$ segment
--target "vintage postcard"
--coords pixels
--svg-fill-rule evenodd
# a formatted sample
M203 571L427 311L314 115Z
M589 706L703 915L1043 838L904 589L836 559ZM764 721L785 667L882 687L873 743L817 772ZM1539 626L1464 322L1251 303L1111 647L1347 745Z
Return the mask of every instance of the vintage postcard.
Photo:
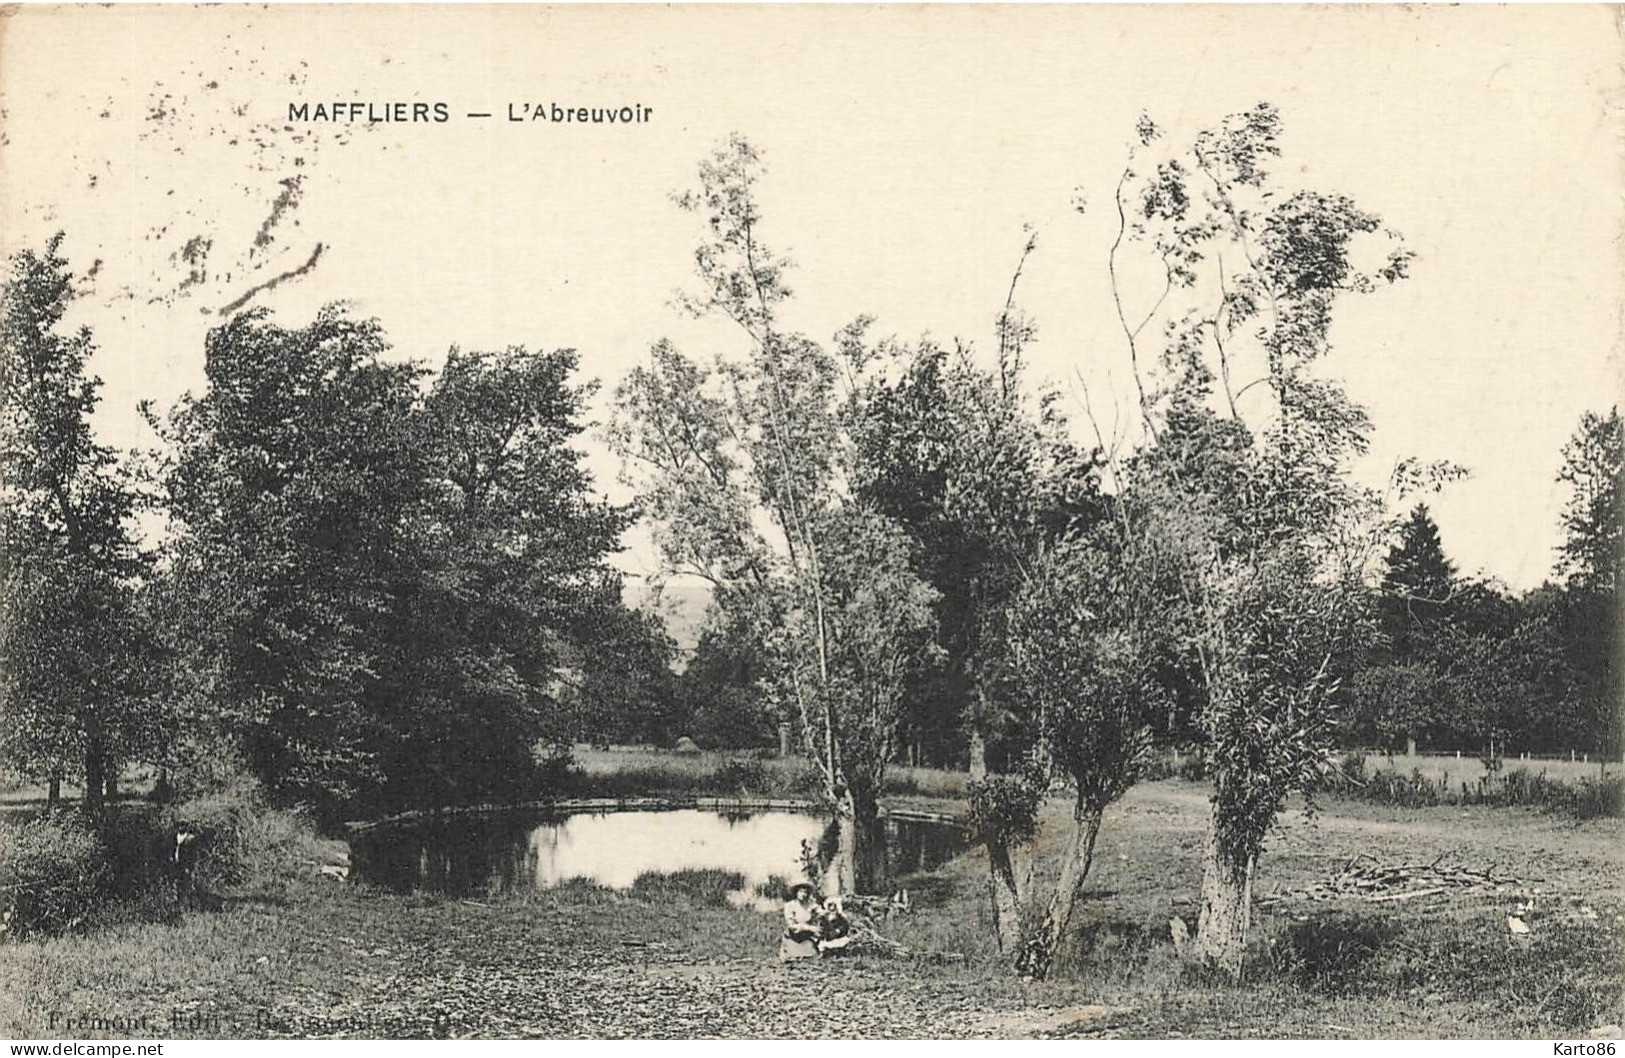
M131 1040L143 1055L205 1039L1542 1039L1573 1055L1610 1055L1625 1019L1625 772L1622 768L1622 73L1619 10L1610 6L1038 5L42 5L0 8L0 1036L81 1055L86 1041Z

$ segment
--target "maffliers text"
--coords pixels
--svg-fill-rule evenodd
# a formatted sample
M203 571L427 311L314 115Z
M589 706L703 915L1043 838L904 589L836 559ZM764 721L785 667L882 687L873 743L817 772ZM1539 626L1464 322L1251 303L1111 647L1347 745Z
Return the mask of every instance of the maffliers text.
M315 102L288 103L288 121L343 123L388 123L445 123L451 118L449 104L442 102Z

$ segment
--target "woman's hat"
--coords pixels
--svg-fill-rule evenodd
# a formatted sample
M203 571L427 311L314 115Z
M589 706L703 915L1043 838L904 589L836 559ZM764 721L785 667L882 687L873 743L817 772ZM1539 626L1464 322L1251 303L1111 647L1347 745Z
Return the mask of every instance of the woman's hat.
M804 882L794 884L789 891L792 897L797 896L800 892L805 891L810 895L814 892L811 884Z

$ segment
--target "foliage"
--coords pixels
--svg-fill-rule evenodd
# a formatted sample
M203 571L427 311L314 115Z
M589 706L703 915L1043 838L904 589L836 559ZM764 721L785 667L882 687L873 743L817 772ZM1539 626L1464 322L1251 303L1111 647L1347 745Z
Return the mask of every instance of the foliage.
M671 872L642 872L634 879L630 892L633 897L668 909L690 906L719 908L730 906L730 895L745 889L745 877L738 872L712 868L689 868Z
M1433 665L1420 661L1403 663L1368 664L1356 670L1349 687L1350 707L1362 733L1369 732L1376 745L1404 748L1406 738L1418 738L1434 728L1442 694L1439 676Z
M804 799L814 799L822 794L822 783L812 763L802 758L775 760L710 756L683 758L662 754L611 754L608 768L599 765L596 752L583 752L582 759L549 787L563 797L597 797L690 796L699 794Z
M587 740L602 746L614 743L648 743L670 746L693 729L677 676L671 669L678 651L659 615L626 607L606 592L600 606L575 631L565 655L570 658L568 668L575 677L573 692L565 698L578 712L577 724ZM605 589L620 587L610 580Z
M994 776L972 786L972 820L975 833L988 850L995 915L1002 946L1023 975L1043 979L1066 938L1083 883L1089 873L1103 812L1139 778L1152 744L1148 719L1160 710L1162 695L1154 679L1159 643L1131 568L1145 557L1112 522L1112 531L1066 539L1038 556L1010 604L1006 630L1006 679L1027 700L1035 742L1025 768L1019 774ZM1039 810L1056 771L1070 782L1076 801L1058 877L1043 910L1031 881L1030 849Z
M1019 760L1034 738L1023 697L1000 686L1005 612L1033 557L1045 542L1100 516L1098 469L1091 454L1074 445L1052 399L1044 399L1036 415L1027 405L1021 359L1030 329L1019 340L1002 332L996 369L978 367L970 348L961 344L951 350L926 340L912 346L886 341L872 352L855 345L854 352L884 369L868 375L850 405L855 493L898 521L915 541L920 576L938 591L936 639L941 659L910 688L907 723L915 741L937 760L956 761L962 756L965 726L994 741L993 756L1006 763Z
M1487 770L1475 780L1452 782L1449 772L1434 777L1416 767L1408 773L1390 766L1367 773L1365 757L1347 753L1314 787L1342 798L1407 808L1472 805L1539 808L1578 819L1625 816L1625 776L1605 773L1598 777L1583 775L1562 778L1526 767L1499 768Z
M1403 746L1409 737L1433 746L1480 749L1495 761L1505 752L1585 749L1611 755L1619 746L1618 696L1610 694L1610 681L1618 681L1611 648L1617 624L1611 596L1575 585L1547 585L1516 596L1494 581L1457 576L1430 517L1420 505L1396 527L1396 541L1383 568L1377 633L1346 675L1351 719L1339 735L1345 745Z
M409 578L400 533L425 481L409 421L420 372L411 366L381 362L386 346L380 327L328 309L307 327L290 330L271 323L262 309L245 313L208 333L205 393L185 396L171 413L164 435L175 452L164 473L173 524L173 587L188 617L173 638L189 699L211 703L226 726L242 737L250 764L277 799L339 803L380 782L381 689L374 677L387 670L393 599Z
M1144 120L1116 193L1121 229L1107 259L1146 434L1142 447L1114 474L1157 561L1142 566L1146 579L1172 581L1170 626L1199 679L1194 691L1215 792L1196 951L1231 973L1238 973L1248 923L1252 867L1286 798L1318 777L1332 745L1340 688L1333 661L1369 639L1372 614L1364 573L1380 517L1379 498L1352 483L1350 465L1367 451L1370 419L1337 385L1316 373L1330 349L1333 308L1341 297L1370 292L1404 277L1411 255L1379 219L1341 195L1273 189L1268 167L1280 153L1280 115L1266 103L1198 135L1189 150L1162 154L1157 126ZM1118 255L1137 248L1162 266L1164 287L1144 320L1128 317ZM1162 355L1153 368L1141 338L1160 311L1164 318ZM1187 302L1185 310L1161 308L1176 293ZM1242 385L1233 375L1241 369L1257 375Z
M750 641L749 634L716 619L705 627L676 685L682 729L705 748L739 749L777 745L776 716L764 707L757 689L765 674L757 646Z
M237 885L272 866L278 859L275 848L269 848L260 840L266 833L265 821L271 812L261 797L257 784L244 775L226 786L179 802L170 811L177 832L190 835L185 857L191 882L210 890L218 890Z
M1013 603L1009 637L1011 680L1030 698L1043 751L1072 783L1080 801L1097 812L1121 796L1133 782L1150 747L1149 717L1156 714L1162 693L1153 678L1155 641L1132 596L1134 578L1125 571L1137 559L1121 547L1101 546L1110 536L1105 535L1062 542L1042 555Z
M1625 491L1621 487L1625 472L1625 429L1617 406L1605 416L1589 411L1583 415L1575 433L1562 450L1563 464L1557 479L1571 489L1559 520L1566 537L1559 546L1558 572L1574 587L1609 594L1616 590L1622 563L1625 559L1625 538L1620 527L1625 515Z
M140 594L149 559L134 544L131 524L141 500L117 453L94 440L89 421L99 402L100 379L85 372L95 348L88 328L67 335L61 323L72 297L72 276L56 237L39 253L25 249L11 258L0 296L0 554L0 755L21 770L40 777L79 776L89 788L92 808L100 803L114 748L139 751L151 744L151 634L142 617Z
M1625 515L1625 491L1620 486L1625 473L1625 432L1617 406L1603 416L1587 411L1563 451L1563 464L1557 479L1571 490L1559 521L1566 537L1559 546L1558 575L1565 577L1565 592L1554 614L1583 709L1582 729L1601 751L1618 753L1625 724L1625 669L1622 665L1620 571L1625 565L1625 537L1620 528Z
M1048 791L1046 776L1029 768L1020 771L990 773L981 780L972 781L967 789L970 805L968 816L971 838L980 844L992 843L1013 846L1029 843L1037 835L1037 817Z
M1451 603L1457 584L1457 570L1444 553L1438 528L1425 504L1418 503L1397 529L1397 537L1385 559L1381 584L1381 628L1387 639L1387 651L1402 662L1411 659L1425 650L1429 628L1451 615Z
M569 352L452 353L424 394L421 367L386 361L387 345L379 325L327 308L307 328L285 329L254 310L209 333L205 392L182 398L163 429L175 452L163 472L175 531L170 587L180 695L243 741L249 763L275 801L313 803L319 811L535 796L539 785L537 746L566 746L586 728L584 710L566 686L570 646L590 641L619 608L619 583L602 565L625 519L591 496L591 482L571 445L589 389L569 383L577 358Z
M706 370L664 341L654 345L648 366L633 370L617 389L612 442L627 463L669 574L695 575L712 585L714 603L762 661L764 693L779 715L798 722L806 749L822 774L826 796L846 818L874 822L878 794L892 753L905 682L929 650L934 594L915 574L909 540L892 521L853 497L848 465L851 442L842 421L838 362L825 348L779 325L779 310L791 294L784 278L790 265L762 243L755 189L762 168L756 149L736 137L700 164L699 187L679 197L679 205L703 218L707 237L695 254L702 292L686 300L692 310L736 323L750 340L744 356L719 360L715 371ZM842 888L853 887L855 864L842 862ZM842 344L856 348L859 333L849 330Z
M65 932L80 927L109 894L112 881L103 844L92 827L75 815L59 813L38 817L17 826L0 826L0 908L4 909L5 933L14 938Z
M623 513L594 498L592 482L573 446L592 385L571 384L579 361L573 350L538 351L512 346L499 353L453 351L423 401L421 437L428 457L427 500L416 514L410 536L412 576L398 606L408 620L394 649L399 667L390 692L410 708L385 761L385 775L399 789L419 791L440 803L534 796L537 786L535 746L563 747L597 727L607 695L632 693L667 672L662 640L621 604L621 583L603 564L627 522Z

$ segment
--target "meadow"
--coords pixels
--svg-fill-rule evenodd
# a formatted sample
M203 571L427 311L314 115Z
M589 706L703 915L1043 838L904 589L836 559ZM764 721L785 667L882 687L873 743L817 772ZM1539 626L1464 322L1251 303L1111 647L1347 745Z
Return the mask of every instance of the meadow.
M1331 798L1311 814L1295 803L1272 838L1259 869L1253 950L1242 982L1213 981L1175 958L1168 927L1174 915L1194 923L1207 788L1172 777L1139 785L1107 813L1077 932L1059 973L1042 985L1017 981L993 947L984 860L975 849L934 871L898 879L913 907L880 927L913 955L780 964L775 917L727 905L717 880L695 875L642 879L628 892L580 884L477 900L394 894L330 880L313 867L342 850L315 840L294 860L241 886L218 912L188 912L178 924L118 923L91 934L0 946L0 1036L47 1036L52 1013L113 1012L154 1025L153 1032L79 1032L75 1035L228 1036L894 1037L1584 1037L1619 1033L1625 941L1625 826L1617 817L1578 821L1547 810L1481 807L1400 808ZM1303 895L1361 858L1388 864L1445 862L1492 873L1499 887L1393 902ZM582 775L599 783L715 781L719 760L622 751L582 755ZM900 774L907 802L953 809L954 773ZM1068 806L1058 798L1047 807L1039 859L1049 864ZM766 775L793 789L801 762L759 761ZM1513 934L1507 917L1517 911L1530 932Z

